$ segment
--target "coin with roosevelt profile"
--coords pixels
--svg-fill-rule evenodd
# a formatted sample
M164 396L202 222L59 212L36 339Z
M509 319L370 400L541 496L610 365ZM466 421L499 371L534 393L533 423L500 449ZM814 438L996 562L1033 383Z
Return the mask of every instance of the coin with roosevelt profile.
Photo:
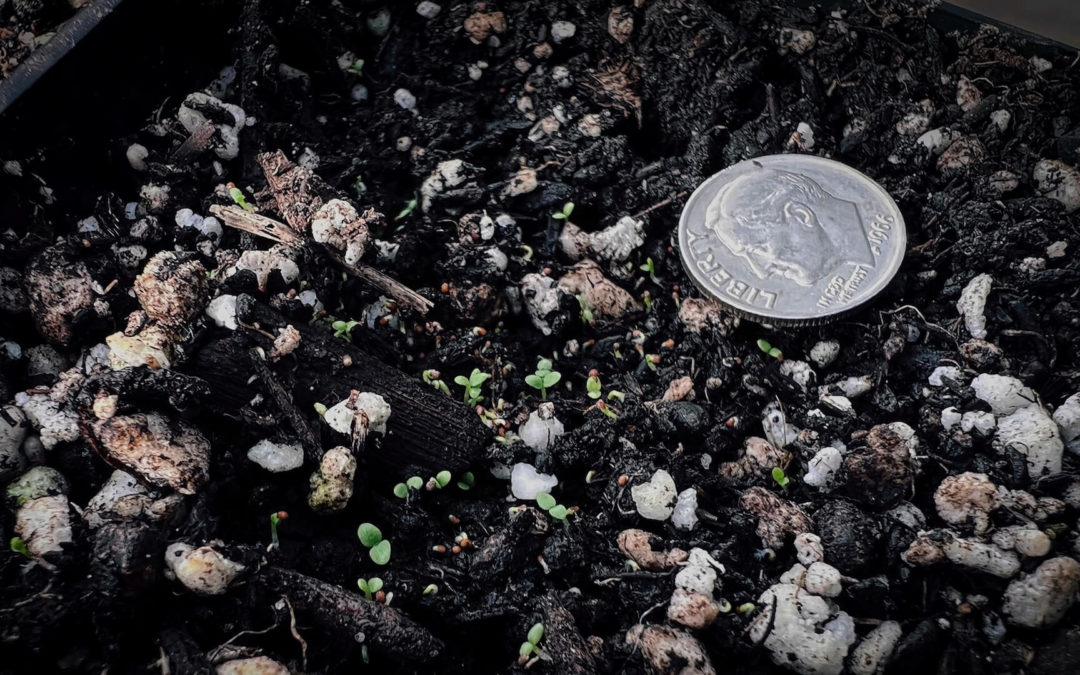
M743 317L779 325L799 325L829 322L869 301L885 287L898 271L907 243L902 215L890 195L871 178L837 161L806 155L770 155L740 162L710 177L696 189L685 205L679 224L680 256L689 275L702 292L719 301Z

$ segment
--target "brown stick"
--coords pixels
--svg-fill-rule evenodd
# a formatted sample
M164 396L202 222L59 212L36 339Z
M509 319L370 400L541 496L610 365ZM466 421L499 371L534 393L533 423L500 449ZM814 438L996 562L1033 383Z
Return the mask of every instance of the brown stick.
M268 390L278 410L283 414L299 437L304 450L307 461L317 466L321 461L323 454L323 449L302 415L288 394L277 380L262 357L254 349L249 352L250 358L256 373Z
M333 634L334 639L368 645L373 651L394 659L399 659L407 663L427 663L437 659L444 647L443 643L423 627L396 609L376 602L366 600L362 596L326 582L283 568L269 567L260 572L256 578L257 582L275 592L286 596L294 609Z
M321 245L319 249L337 263L343 271L377 288L403 306L424 314L433 307L433 303L403 284L372 267L359 263L354 266L347 263L341 255ZM295 246L305 245L305 240L289 227L271 218L247 211L237 206L227 206L213 205L210 209L211 213L221 218L226 225L277 242Z

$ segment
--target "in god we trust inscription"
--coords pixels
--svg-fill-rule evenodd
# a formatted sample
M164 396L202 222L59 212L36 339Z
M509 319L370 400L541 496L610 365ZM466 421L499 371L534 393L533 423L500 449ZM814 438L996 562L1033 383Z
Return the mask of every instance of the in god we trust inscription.
M833 160L803 155L773 155L740 162L710 177L689 197L679 223L680 256L688 273L699 288L743 316L768 323L795 324L826 322L868 301L888 284L899 268L907 244L903 218L894 201L883 188L864 174Z

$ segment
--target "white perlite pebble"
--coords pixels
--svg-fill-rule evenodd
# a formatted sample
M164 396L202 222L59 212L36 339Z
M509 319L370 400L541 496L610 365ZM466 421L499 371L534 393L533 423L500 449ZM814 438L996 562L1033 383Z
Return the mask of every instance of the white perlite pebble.
M963 414L960 422L961 430L966 433L975 432L986 437L996 428L996 421L994 417L991 413L979 411L970 411Z
M550 402L540 405L539 409L531 413L526 421L518 428L518 435L527 446L538 452L546 452L552 445L555 439L565 432L563 423L553 416L553 406Z
M1033 172L1033 177L1036 189L1042 195L1056 200L1063 204L1066 212L1070 213L1080 208L1080 171L1073 167L1058 160L1043 159L1036 163Z
M949 406L941 411L940 417L943 428L947 431L961 423L962 417L961 413L954 407Z
M641 246L645 241L643 230L643 221L634 219L630 216L623 216L614 224L600 231L589 235L590 248L597 259L614 263L621 263L626 261L632 252Z
M837 597L842 592L841 575L836 568L823 562L814 562L807 567L804 582L804 588L809 592L824 597Z
M945 379L951 380L959 384L964 384L962 377L962 373L958 367L952 366L937 366L927 380L931 386L940 387L945 385Z
M901 625L895 621L889 620L883 622L866 636L853 651L849 663L849 670L852 675L877 675L882 672L902 635Z
M671 518L674 526L678 529L686 531L691 531L696 526L698 519L696 514L697 506L697 491L693 488L689 488L679 493Z
M803 478L804 483L811 486L824 489L832 486L836 478L837 473L843 464L843 456L837 448L829 446L818 451L808 464L808 469Z
M394 93L393 97L396 104L400 107L406 110L414 110L416 107L416 98L409 90L402 88L398 88Z
M987 374L980 374L970 383L977 398L990 404L992 411L995 415L1008 415L1037 402L1034 391L1015 378L1006 376Z
M15 531L25 544L32 556L39 557L49 553L61 553L64 545L74 542L70 518L70 503L65 495L53 495L30 500L19 508L15 516Z
M942 128L937 128L924 133L916 139L916 142L923 146L933 155L938 155L958 137L958 133L948 129Z
M873 387L873 380L868 376L852 376L838 382L832 385L838 387L845 396L849 398L856 398L870 391Z
M956 304L957 310L964 319L967 330L974 338L983 339L987 337L985 312L985 306L993 280L989 274L980 274L971 280L964 288L959 299Z
M549 493L559 484L556 476L539 473L532 465L525 463L518 463L513 466L510 477L512 494L516 499L525 500L534 500L537 494L544 493Z
M1034 480L1061 472L1064 446L1057 425L1046 411L1040 405L1030 405L998 419L996 444L1001 448L1014 448L1026 457L1029 476Z
M1062 439L1069 451L1080 455L1080 392L1071 396L1053 412L1053 420L1060 426Z
M215 675L290 675L292 671L284 665L266 656L258 656L256 657L233 659L216 666Z
M566 20L560 20L552 23L551 30L551 36L553 41L557 44L559 44L574 37L576 33L576 25Z
M1008 129L1012 116L1010 112L1003 109L992 111L990 115L990 120L997 129L999 133L1003 133Z
M983 473L966 472L958 475L946 477L938 486L933 497L938 515L946 522L953 525L962 525L970 521L973 525L975 533L984 533L990 528L989 515L1000 506L996 485Z
M80 438L78 414L69 408L54 400L47 394L29 394L19 391L15 396L15 403L24 413L34 428L39 432L41 441L46 450L50 450L62 442L71 442Z
M780 374L791 378L805 393L812 382L816 379L816 375L810 365L803 361L785 359L780 365Z
M195 548L186 543L178 542L169 546L165 551L166 577L179 582L189 590L199 595L219 595L224 594L229 585L245 567L227 559L209 545Z
M326 452L321 461L319 469L309 478L308 504L316 513L336 513L345 509L354 491L354 478L357 462L348 448L338 446Z
M174 513L171 507L182 507L182 497L175 493L159 500L158 495L153 494L132 475L124 471L115 470L97 493L90 500L81 514L88 527L94 529L114 520L128 520L145 517L149 520L157 520Z
M419 16L429 20L435 18L441 11L441 6L438 4L429 0L424 0L417 5L416 12Z
M854 625L849 615L841 611L831 620L832 614L828 602L823 598L809 593L794 584L778 584L771 587L760 596L757 605L766 609L756 616L750 628L750 637L756 643L763 642L775 664L788 668L802 675L838 675L842 672L848 651L855 640ZM775 613L769 609L775 606Z
M997 547L971 539L951 538L942 548L947 558L955 564L991 574L1003 578L1009 578L1015 575L1020 569L1020 562L1016 554L1010 551L1003 551Z
M840 346L838 342L834 340L818 341L811 349L809 355L811 361L819 368L824 368L831 364L837 357L840 350Z
M429 176L422 182L420 190L421 196L421 206L423 211L428 211L435 196L445 191L464 183L468 178L469 168L462 159L451 159L439 163Z
M147 167L145 161L149 155L148 149L144 146L135 142L126 149L126 157L131 167L136 171L145 171Z
M698 562L692 557L678 573L675 578L676 587L712 597L715 588L717 577L717 571L711 564ZM705 552L701 549L693 549L700 551Z
M268 439L263 439L249 449L247 456L250 461L273 473L281 473L299 468L303 465L304 457L302 445L292 444L276 443Z
M206 315L218 326L232 330L236 330L238 326L236 315L236 311L237 296L228 294L224 294L217 297L210 301L205 311Z
M1013 625L1038 629L1050 627L1059 622L1074 603L1080 590L1080 563L1068 557L1057 557L1044 562L1030 575L1012 582L1005 592L1002 610L1006 621Z
M799 563L803 565L810 565L824 560L824 552L822 542L818 535L811 533L801 533L795 537L794 543Z
M1068 246L1068 242L1061 240L1053 242L1046 249L1047 258L1056 259L1064 257Z
M768 442L777 449L781 449L791 443L798 437L799 429L786 422L786 418L776 403L769 403L763 412L762 425Z
M366 416L367 420L367 431L386 434L386 425L391 413L390 406L381 395L368 392L355 392L347 398L328 409L324 415L324 420L332 429L348 436L352 435L355 421Z
M646 519L661 521L668 519L672 514L677 496L677 490L674 480L668 472L662 469L656 471L647 483L631 487L631 494L639 514Z

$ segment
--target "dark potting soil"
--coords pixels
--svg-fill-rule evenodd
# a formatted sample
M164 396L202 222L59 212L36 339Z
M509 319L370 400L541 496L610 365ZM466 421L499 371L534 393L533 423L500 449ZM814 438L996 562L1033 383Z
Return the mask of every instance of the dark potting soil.
M76 10L68 0L13 0L0 6L0 52L3 56L0 60L0 79L6 77L8 73L20 64L29 54L52 38L53 34L65 20L73 16Z
M842 12L720 1L442 3L430 20L409 3L256 1L188 4L164 33L176 48L130 57L127 90L93 100L92 127L47 116L19 122L28 133L0 141L4 282L1 399L57 382L56 374L31 372L26 351L44 341L16 287L32 280L27 261L63 237L63 259L84 261L101 303L67 318L73 336L56 345L66 368L125 325L139 304L130 289L147 258L162 250L190 250L209 273L208 293L249 294L305 330L302 350L271 365L324 449L350 442L323 424L312 403L334 404L350 395L332 320L358 320L351 342L418 381L432 368L449 387L445 409L461 419L484 418L489 438L467 467L402 460L394 435L366 439L347 510L327 517L307 508L311 458L302 470L270 475L245 457L259 439L297 436L247 358L260 334L221 328L201 315L178 328L177 380L116 380L122 410L164 411L191 423L211 444L209 475L173 523L131 513L122 525L92 528L74 513L72 542L39 565L16 553L0 555L0 672L158 672L204 672L220 660L263 653L299 672L516 672L519 647L534 622L547 624L539 672L647 672L650 658L625 638L634 624L663 624L676 570L635 569L616 545L620 531L648 529L657 550L703 548L724 566L715 596L735 609L753 602L796 562L790 536L769 551L742 496L755 485L802 507L825 544L825 559L849 577L834 604L854 617L860 636L885 619L904 628L890 667L896 672L1073 672L1077 609L1043 631L1001 624L1006 579L945 562L920 568L901 560L917 533L886 512L906 499L942 529L933 497L942 480L971 470L1008 489L1064 500L1078 465L1067 451L1062 473L1033 481L1017 448L997 448L992 436L942 427L942 410L987 411L968 383L977 372L1017 376L1053 411L1080 388L1079 218L1032 176L1039 160L1080 163L1080 73L1073 55L1052 53L996 30L942 35L922 2L859 3ZM897 279L869 306L827 327L775 328L741 322L711 306L708 327L695 331L680 310L699 295L680 266L674 235L681 204L702 179L738 160L785 151L838 158L883 184L906 219L909 249ZM231 181L266 215L280 219L256 156L279 148L357 204L386 215L371 234L398 247L391 261L371 246L363 259L434 302L422 317L319 257L298 254L299 278L290 284L274 274L263 290L247 272L225 278L240 252L270 244L229 227L218 237L174 225L176 210L233 204L224 185ZM601 271L632 297L628 308L584 307L567 291L532 322L522 281L528 273L561 280L574 265L559 241L567 201L574 226L597 233L629 214L644 221L645 242ZM726 612L694 634L719 671L781 671L745 630L768 607ZM246 568L225 594L198 596L161 573L165 547L175 541L208 544ZM220 137L194 150L175 113L186 95L204 88L246 112L236 159L219 158ZM36 458L66 476L70 501L82 509L111 474L85 417L77 435ZM802 433L786 445L785 489L765 470L738 477L717 469L739 457L746 438L760 435L770 402ZM659 468L697 494L700 521L691 532L639 516L630 492ZM543 357L563 376L546 395L567 432L539 455L515 436L541 398L525 381ZM519 461L560 479L554 497L574 511L564 523L508 497L506 474ZM351 623L349 599L304 587L294 572L353 592L358 578L381 577L390 607L412 621L393 630L389 612ZM869 429L902 421L918 434L916 456L891 472L875 468ZM992 276L984 342L973 341L955 306L964 287L980 273ZM1075 557L1076 510L1071 504L1034 518L1054 536L1050 555L1022 560L1025 574L1053 555ZM834 490L817 490L801 480L817 450L839 442L851 458ZM802 387L787 372L821 341L836 341L840 355ZM388 565L376 566L356 536L360 522L374 522L394 545ZM821 405L818 386L837 394L851 376L870 383L847 414ZM393 497L395 483L444 468L456 473L448 487ZM462 181L423 196L421 185L450 160L461 160ZM486 372L479 416L453 378ZM957 366L961 380L931 387L927 377L940 365ZM611 418L587 394L587 377L595 369ZM284 510L279 547L269 551L269 514ZM687 376L694 394L663 402L670 383ZM124 158L133 142L149 150L141 172ZM998 527L1025 522L1013 508L992 513ZM15 537L14 511L3 510L0 536ZM571 21L574 34L555 43L552 22ZM89 388L78 382L60 405L75 407ZM153 203L146 185L169 187L166 204ZM314 289L322 315L294 297ZM455 486L466 468L476 476L471 490ZM761 339L783 351L777 360L757 347ZM473 545L450 552L463 532Z

